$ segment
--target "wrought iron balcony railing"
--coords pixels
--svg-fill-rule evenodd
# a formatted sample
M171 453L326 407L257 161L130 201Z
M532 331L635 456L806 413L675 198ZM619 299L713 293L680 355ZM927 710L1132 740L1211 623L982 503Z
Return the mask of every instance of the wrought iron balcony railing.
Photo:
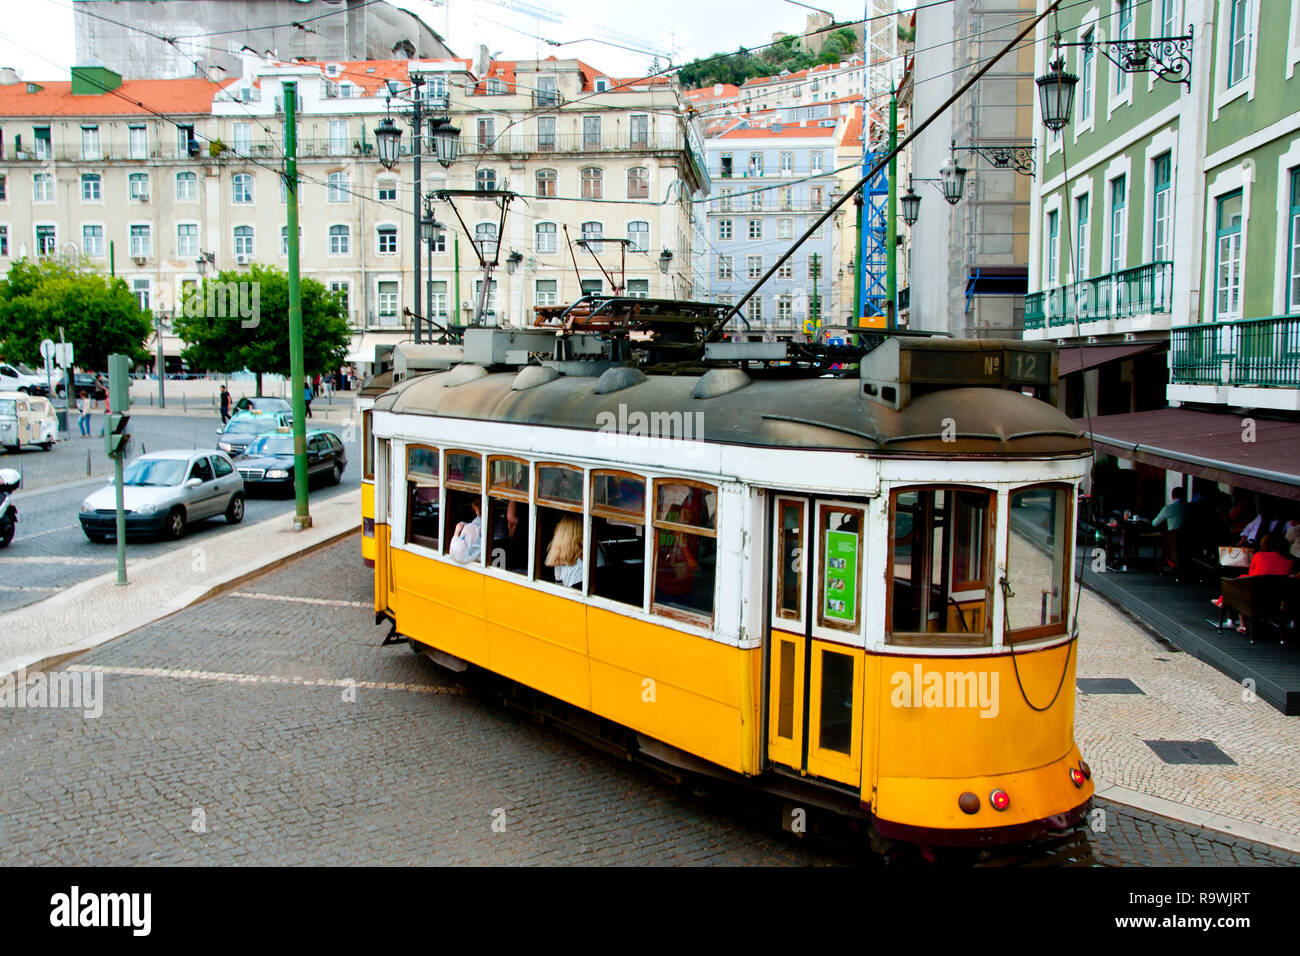
M1176 384L1226 385L1252 387L1300 387L1300 316L1286 315L1235 321L1206 323L1175 327L1171 331L1171 381Z
M1120 318L1170 312L1174 263L1163 261L1146 264L1026 295L1025 304L1025 329L1036 329L1080 325L1111 318Z

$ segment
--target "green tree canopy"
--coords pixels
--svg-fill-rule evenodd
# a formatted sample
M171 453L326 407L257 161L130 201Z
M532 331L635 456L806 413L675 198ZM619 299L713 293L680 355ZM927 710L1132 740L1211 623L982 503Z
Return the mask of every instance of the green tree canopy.
M685 89L699 88L717 83L740 85L750 78L778 74L783 70L796 72L818 64L840 62L859 49L860 37L853 28L843 27L829 34L824 41L820 55L814 55L802 47L802 37L786 35L755 54L742 47L733 54L718 54L694 60L682 67L677 76Z
M137 299L122 279L113 279L80 264L50 258L37 261L22 259L13 264L6 278L0 281L0 353L11 360L40 366L39 342L47 338L58 341L60 328L75 350L76 364L82 368L106 370L108 354L127 354L135 364L149 360L143 344L154 326L151 314L140 309Z
M173 324L174 331L187 344L182 355L191 368L226 373L248 369L258 375L258 393L263 374L289 375L288 275L271 266L254 265L247 271L222 271L215 279L205 280L183 303ZM341 297L316 280L304 278L300 283L303 319L304 371L308 376L337 370L345 358L351 335Z

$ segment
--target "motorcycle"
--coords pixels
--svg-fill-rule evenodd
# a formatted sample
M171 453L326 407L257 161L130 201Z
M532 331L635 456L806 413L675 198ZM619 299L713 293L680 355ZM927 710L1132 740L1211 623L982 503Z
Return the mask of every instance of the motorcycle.
M17 508L11 501L12 493L17 490L21 483L21 474L15 469L0 469L0 548L7 547L14 536L17 518Z

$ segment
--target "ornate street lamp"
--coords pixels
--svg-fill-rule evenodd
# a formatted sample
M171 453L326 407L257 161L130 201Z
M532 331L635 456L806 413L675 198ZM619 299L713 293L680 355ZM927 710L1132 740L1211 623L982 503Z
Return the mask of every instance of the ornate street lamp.
M910 227L914 225L919 216L919 210L922 197L914 191L912 184L912 178L910 175L908 191L899 200L903 220Z
M1063 59L1058 56L1052 63L1047 73L1038 77L1036 81L1038 87L1043 124L1052 132L1059 132L1069 123L1078 77L1064 70Z
M378 153L380 161L384 168L391 170L396 164L398 158L400 138L403 132L390 117L386 117L374 130Z
M962 197L964 189L964 182L967 170L958 164L953 154L940 168L940 187L945 200L951 205L955 205Z
M665 247L658 257L658 263L661 273L667 274L673 258L673 253Z
M508 256L506 262L506 270L508 275L514 275L523 259L523 254L516 250L512 250Z
M1034 153L1036 145L1034 141L1008 141L1001 143L982 143L978 145L970 145L958 146L954 139L950 145L954 156L956 151L968 151L976 154L998 169L1009 169L1021 175L1033 176L1035 169L1035 160Z
M433 141L437 160L445 169L450 166L457 160L459 152L459 128L451 124L449 118L435 118L430 121L430 135Z

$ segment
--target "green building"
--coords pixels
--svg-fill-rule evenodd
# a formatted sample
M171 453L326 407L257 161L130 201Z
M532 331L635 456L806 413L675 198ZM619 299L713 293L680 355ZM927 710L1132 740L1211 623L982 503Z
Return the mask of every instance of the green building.
M1025 339L1054 340L1061 346L1062 408L1080 420L1090 415L1099 450L1114 452L1146 488L1143 513L1167 499L1166 490L1196 477L1278 498L1300 499L1300 266L1300 0L1096 0L1094 4L1066 3L1037 30L1038 73L1047 72L1057 31L1066 70L1078 77L1071 119L1060 132L1043 134L1032 196L1029 289L1025 305ZM1257 413L1290 429L1266 449L1241 422ZM1187 82L1169 82L1152 71L1162 62ZM1190 40L1147 45L1143 40L1189 36Z

